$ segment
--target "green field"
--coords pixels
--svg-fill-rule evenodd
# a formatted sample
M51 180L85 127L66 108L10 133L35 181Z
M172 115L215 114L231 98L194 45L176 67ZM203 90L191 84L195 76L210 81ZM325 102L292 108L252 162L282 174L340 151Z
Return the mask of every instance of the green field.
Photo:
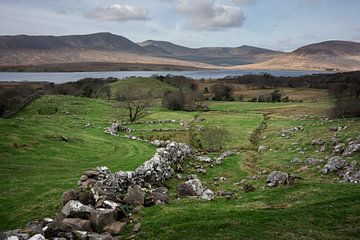
M209 202L196 199L175 199L175 187L181 180L172 179L166 184L170 191L171 202L167 205L146 208L132 218L143 223L137 239L357 239L360 235L360 185L335 182L335 174L323 176L315 165L304 172L298 172L299 166L289 163L294 158L319 157L323 158L332 154L330 148L324 152L316 152L316 148L310 144L313 138L321 138L327 141L335 134L328 129L333 126L350 126L345 130L338 132L338 137L344 140L357 137L360 131L360 119L345 119L330 121L321 121L331 105L331 101L325 100L321 102L309 103L259 103L237 102L207 102L211 111L205 112L176 112L158 108L150 109L142 120L154 120L175 119L176 123L144 125L145 124L128 125L136 130L134 135L157 138L168 138L184 142L188 141L186 131L176 132L158 132L149 130L159 128L181 129L179 122L192 120L195 116L205 119L199 124L209 126L220 126L229 130L230 138L224 148L239 151L237 155L227 158L222 165L212 168L205 164L207 174L198 174L199 179L214 192L222 190L234 192L236 196L230 200L219 197ZM107 166L112 170L127 170L135 168L154 154L155 148L145 143L129 140L123 136L113 137L102 132L109 122L122 116L121 111L107 101L63 96L44 96L33 102L16 115L8 119L0 119L0 162L2 183L0 187L0 231L22 226L31 220L41 217L52 216L59 210L61 193L70 188L75 188L77 180L83 171L99 166ZM243 193L238 184L244 178L257 174L258 169L270 172L276 170L290 172L303 178L294 185L270 189L265 187L267 174L260 175L259 179L250 181L257 189L252 193ZM290 138L282 138L279 133L282 128L304 125L304 131L295 132ZM264 120L267 127L261 133L256 144L250 141L252 134ZM227 181L215 185L213 177L225 176ZM259 145L264 145L268 148L263 155L256 152ZM347 160L356 160L360 165L360 158L358 153ZM191 168L186 168L184 175L192 173ZM125 235L132 235L130 225ZM303 154L298 153L297 148L305 149ZM62 141L61 136L67 137L69 141Z

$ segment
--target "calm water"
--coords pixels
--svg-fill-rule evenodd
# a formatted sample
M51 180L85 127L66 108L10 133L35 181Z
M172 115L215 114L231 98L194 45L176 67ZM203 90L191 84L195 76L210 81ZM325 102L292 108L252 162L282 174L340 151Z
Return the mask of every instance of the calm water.
M123 79L127 77L134 76L148 77L154 75L165 75L169 74L174 75L181 75L195 79L200 79L204 78L206 79L223 78L227 76L239 76L247 74L259 74L268 73L274 76L299 76L311 74L322 73L329 73L327 72L305 71L298 71L260 70L253 70L249 71L245 70L212 70L210 71L119 71L97 72L71 72L67 73L61 72L50 73L46 72L0 72L0 81L44 81L48 82L61 83L75 81L86 77L99 78L115 77L116 78Z

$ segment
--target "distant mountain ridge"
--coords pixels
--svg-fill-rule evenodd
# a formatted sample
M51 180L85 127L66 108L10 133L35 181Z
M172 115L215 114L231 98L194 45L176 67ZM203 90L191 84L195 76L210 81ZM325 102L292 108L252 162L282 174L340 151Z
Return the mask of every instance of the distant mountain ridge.
M288 53L250 46L230 47L214 47L192 48L177 45L170 42L150 40L139 43L135 43L125 37L109 33L103 32L94 34L82 35L56 36L30 36L26 35L6 36L0 36L0 66L17 66L62 64L95 62L108 63L112 66L117 63L146 64L154 65L178 66L204 68L257 69L318 70L339 70L343 71L360 69L360 43L345 41L329 41L307 45L299 48L292 52Z

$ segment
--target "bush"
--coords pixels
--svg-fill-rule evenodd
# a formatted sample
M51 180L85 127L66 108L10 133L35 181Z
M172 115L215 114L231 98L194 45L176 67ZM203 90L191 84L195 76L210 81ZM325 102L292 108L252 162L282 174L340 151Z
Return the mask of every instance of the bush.
M228 130L223 128L210 126L205 126L207 127L191 127L190 132L190 144L194 147L206 151L210 152L222 150L226 145L229 139L229 134Z
M232 88L228 86L221 84L217 84L212 87L213 99L213 100L220 101L232 101L234 100L233 95Z

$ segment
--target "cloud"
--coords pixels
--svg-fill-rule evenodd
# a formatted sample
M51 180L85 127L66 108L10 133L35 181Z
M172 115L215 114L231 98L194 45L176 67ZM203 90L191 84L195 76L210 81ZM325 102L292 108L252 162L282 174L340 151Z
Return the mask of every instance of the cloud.
M240 8L226 5L218 4L213 0L199 0L195 1L191 0L180 0L176 7L177 11L184 14L187 18L187 27L192 30L209 31L222 30L227 28L242 27L245 20L245 16L243 12Z
M242 6L249 6L254 5L256 4L256 0L233 0L234 3L239 5Z
M102 21L112 21L123 22L135 20L140 21L145 21L150 19L148 10L138 6L115 4L114 5L103 7L98 7L93 10L89 12L84 13L83 15L85 18L94 19Z

